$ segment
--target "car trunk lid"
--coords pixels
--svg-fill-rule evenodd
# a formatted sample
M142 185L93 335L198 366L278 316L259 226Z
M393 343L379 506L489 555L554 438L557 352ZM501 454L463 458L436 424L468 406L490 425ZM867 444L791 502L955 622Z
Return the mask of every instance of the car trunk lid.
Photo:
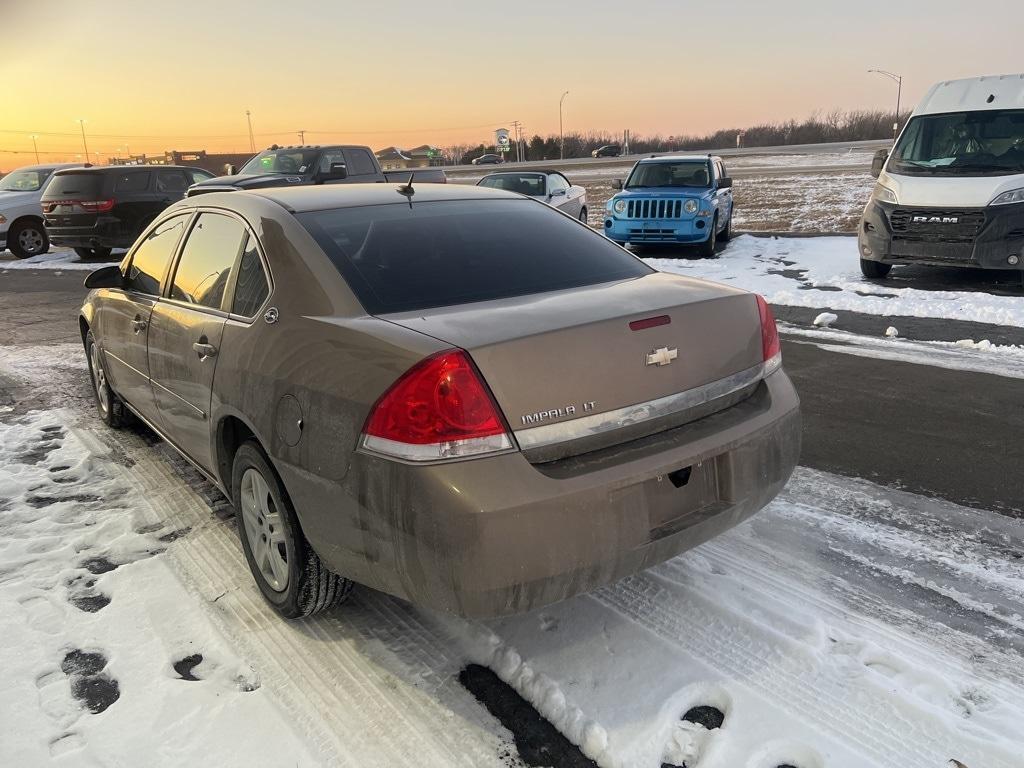
M760 377L762 358L760 319L754 295L730 288L660 272L641 278L561 291L383 316L387 320L469 351L529 459L545 461L595 449L656 432L725 407L748 395ZM575 423L568 428L551 426Z

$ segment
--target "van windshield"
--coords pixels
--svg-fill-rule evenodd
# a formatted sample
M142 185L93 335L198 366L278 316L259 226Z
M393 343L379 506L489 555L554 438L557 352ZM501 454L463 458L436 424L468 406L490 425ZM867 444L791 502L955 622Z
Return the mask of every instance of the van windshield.
M636 165L625 184L625 189L660 187L685 188L707 188L710 184L709 166L706 160L697 161L665 162L645 162Z
M1024 172L1024 110L989 110L916 116L911 119L893 151L887 171L905 175L965 176L1011 175Z

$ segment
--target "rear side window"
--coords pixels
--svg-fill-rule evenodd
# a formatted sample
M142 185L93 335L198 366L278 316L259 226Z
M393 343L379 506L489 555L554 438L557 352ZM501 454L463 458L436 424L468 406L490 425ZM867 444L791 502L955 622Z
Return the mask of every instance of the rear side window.
M102 179L99 173L86 173L64 172L54 174L43 195L43 200L75 199L84 200L92 200L99 199L102 185Z
M597 233L539 203L525 199L500 200L471 200L382 205L301 213L297 217L320 244L356 294L365 309L372 314L407 311L540 293L643 276L654 271Z
M234 218L214 213L202 213L189 233L176 268L171 290L171 298L204 307L217 309L221 307L225 289L246 234L244 226Z
M269 294L269 286L266 274L257 249L255 238L250 234L244 248L238 269L235 291L231 311L235 314L247 317L253 317L259 311Z
M371 158L369 152L363 149L355 148L344 150L348 160L348 175L375 175L377 172L377 166Z
M142 172L135 172L118 174L115 179L114 190L115 193L120 192L124 193L139 192L145 191L148 186L150 174L148 171Z
M133 253L126 275L127 288L132 291L155 296L160 294L160 283L169 262L175 250L189 215L171 217L151 231Z

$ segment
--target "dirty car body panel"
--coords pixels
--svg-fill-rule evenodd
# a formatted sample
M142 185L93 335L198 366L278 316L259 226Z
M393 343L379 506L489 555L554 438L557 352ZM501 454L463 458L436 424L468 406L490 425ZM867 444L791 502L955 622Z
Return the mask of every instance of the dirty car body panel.
M188 216L190 229L175 249L156 296L134 297L159 317L191 312L204 320L179 321L176 340L149 329L148 354L136 359L134 390L123 399L145 398L153 426L229 494L234 440L240 430L257 440L286 488L305 537L327 568L350 579L425 606L467 616L492 616L519 612L573 596L670 558L753 515L781 490L796 463L800 446L799 400L776 355L765 359L765 325L756 296L734 289L656 272L604 237L541 204L504 191L428 184L411 194L393 185L377 184L211 193L173 205L154 226L174 215ZM377 437L372 426L391 394L415 371L454 355L465 364L433 390L436 399L457 376L468 377L501 426L500 441L476 454L430 453L391 451L395 441ZM243 276L229 276L216 308L186 307L173 295L176 267L202 214L233 216L257 244L268 287L261 303L240 314L233 296ZM132 311L105 311L133 294L121 287L91 291L81 314L105 353ZM217 328L215 366L172 363ZM191 410L188 419L172 413L175 407ZM482 232L479 216L495 223ZM132 251L121 267L131 273Z

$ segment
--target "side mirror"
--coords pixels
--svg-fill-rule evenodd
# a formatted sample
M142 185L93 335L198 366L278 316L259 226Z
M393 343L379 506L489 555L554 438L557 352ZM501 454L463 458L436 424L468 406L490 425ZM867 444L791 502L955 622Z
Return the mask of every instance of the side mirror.
M887 161L889 154L888 150L884 149L880 149L874 155L871 168L871 174L874 178L878 178Z
M84 286L89 289L106 288L120 288L124 286L124 279L119 265L108 265L89 273L84 282Z
M718 179L718 187L721 189L728 188L732 188L732 181L731 177L722 177Z
M232 164L225 164L223 169L224 171L224 175L237 175L238 171L237 167Z
M619 190L623 189L623 179L613 179L612 184L613 188Z
M549 197L553 197L564 196L567 190L559 188L560 189L555 189L550 192Z
M344 163L331 163L330 166L329 171L321 173L319 177L321 181L334 180L338 180L347 178L347 165Z

